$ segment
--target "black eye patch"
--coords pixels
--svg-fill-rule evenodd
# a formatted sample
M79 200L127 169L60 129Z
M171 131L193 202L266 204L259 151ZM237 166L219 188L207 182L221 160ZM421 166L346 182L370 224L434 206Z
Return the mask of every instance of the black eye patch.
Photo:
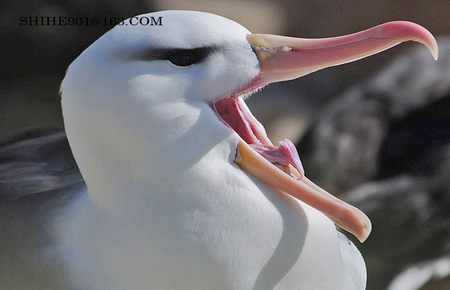
M145 59L156 60L167 60L171 62L176 66L185 67L201 62L205 59L217 49L214 47L199 47L201 48L185 49L176 49L178 48L170 49L152 49L152 51L146 55Z

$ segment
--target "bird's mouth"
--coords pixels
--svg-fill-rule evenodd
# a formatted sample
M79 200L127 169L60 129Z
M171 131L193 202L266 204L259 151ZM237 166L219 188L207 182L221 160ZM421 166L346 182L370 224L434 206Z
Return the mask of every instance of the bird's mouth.
M254 117L246 105L242 96L264 85L275 82L297 78L320 69L353 61L379 52L408 40L416 41L425 45L436 59L438 51L435 39L425 28L410 22L397 21L387 23L356 33L339 37L319 39L305 39L263 34L251 34L246 37L255 52L260 65L260 73L255 79L237 93L215 102L212 106L219 117L242 138L237 147L235 162L242 168L271 187L277 192L288 194L306 203L322 212L332 220L337 225L355 235L360 241L364 241L371 232L371 223L367 216L358 209L333 196L305 177L303 168L297 151L293 143L288 140L281 141L277 147L269 139L262 124Z
M222 121L232 128L253 150L283 171L295 178L300 179L304 174L304 170L295 146L291 141L287 139L280 141L278 147L274 146L268 137L264 127L253 115L247 106L242 96L224 98L214 103L214 108L216 112L220 117Z

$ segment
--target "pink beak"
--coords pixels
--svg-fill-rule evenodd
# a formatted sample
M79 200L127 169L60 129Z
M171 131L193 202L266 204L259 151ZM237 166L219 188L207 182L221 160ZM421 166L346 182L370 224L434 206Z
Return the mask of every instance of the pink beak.
M360 59L377 53L409 40L424 44L430 51L433 57L437 60L438 56L438 47L435 39L431 33L420 25L411 22L401 21L396 21L382 24L366 30L345 36L317 39L306 39L264 34L249 34L247 39L256 51L261 67L260 77L262 82L270 83L298 78L305 75L327 67L339 65Z
M435 39L425 28L410 22L399 21L386 23L357 33L339 37L319 39L307 39L261 34L251 34L246 37L256 52L260 65L260 73L255 82L257 84L265 84L297 78L321 69L353 61L382 51L405 41L412 40L422 43L428 48L436 60L438 56L438 47ZM356 208L343 202L319 187L298 172L289 175L265 159L242 139L238 147L238 154L235 162L244 169L279 192L284 192L304 202L321 211L342 228L354 234L360 241L364 241L371 232L371 223L367 216Z

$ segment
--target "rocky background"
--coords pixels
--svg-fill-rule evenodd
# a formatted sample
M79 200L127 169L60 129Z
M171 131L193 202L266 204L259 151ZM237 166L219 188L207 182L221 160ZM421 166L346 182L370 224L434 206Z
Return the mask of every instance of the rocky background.
M40 0L30 1L0 2L0 133L0 142L5 144L20 132L41 128L63 129L58 90L66 68L77 55L112 26L20 26L18 18L22 16L76 16L127 17L146 12L167 9L191 9L213 12L240 22L254 32L273 33L303 37L329 37L354 32L391 20L409 20L422 24L437 36L443 36L438 41L441 50L439 62L434 62L424 47L412 44L406 44L358 62L325 70L297 80L270 86L249 100L249 106L266 127L272 139L279 140L287 137L298 142L299 151L308 175L326 189L344 197L365 211L371 217L374 227L373 233L367 242L359 247L366 259L369 273L368 289L408 290L413 289L431 290L450 289L450 39L444 36L450 34L450 1L372 1L368 0L326 1L287 0L273 1L148 0L130 1L71 1ZM79 180L63 134L57 132L49 145L66 158L65 166L72 171L65 184L71 184ZM34 144L39 144L39 135L49 132L43 129L17 137L22 140L34 136ZM16 147L2 146L0 156L12 156ZM12 173L0 165L1 177Z

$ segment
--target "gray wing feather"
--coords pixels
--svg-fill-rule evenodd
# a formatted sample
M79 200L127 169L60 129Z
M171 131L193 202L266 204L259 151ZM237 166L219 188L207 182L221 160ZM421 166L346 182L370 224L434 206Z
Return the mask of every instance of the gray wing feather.
M0 145L0 201L8 201L13 200L38 193L51 191L77 184L82 184L83 180L73 157L66 137L63 131L59 130L34 130L19 135L7 141Z

